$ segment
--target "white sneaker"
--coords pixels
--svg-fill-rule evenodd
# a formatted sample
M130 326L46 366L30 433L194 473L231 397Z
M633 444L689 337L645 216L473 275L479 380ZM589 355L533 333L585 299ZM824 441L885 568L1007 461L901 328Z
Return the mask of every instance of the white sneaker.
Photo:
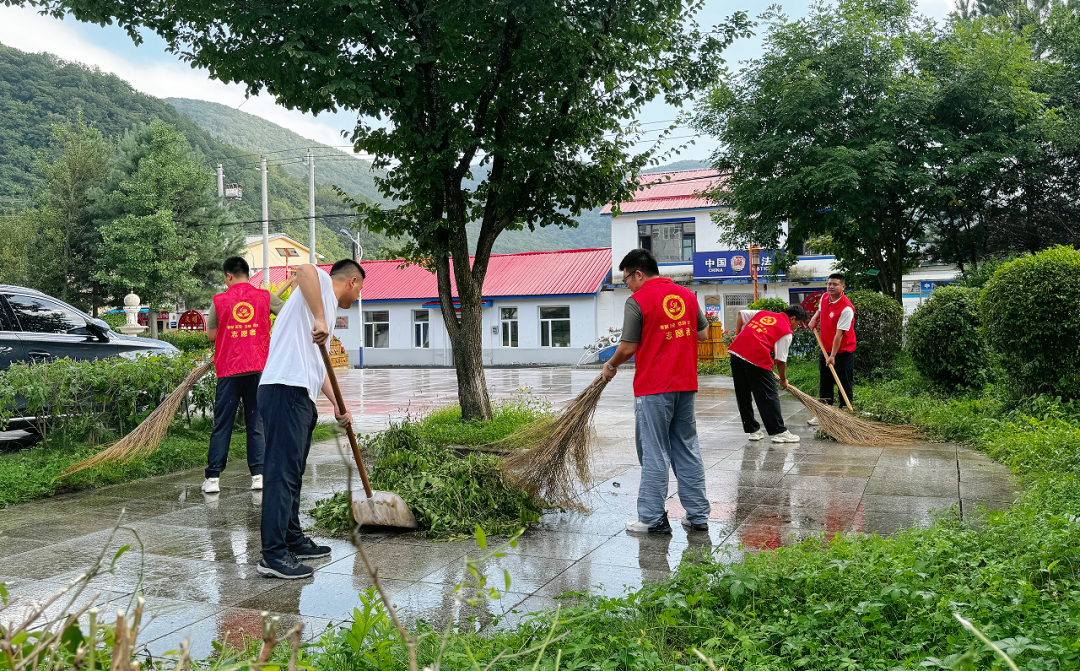
M263 474L258 475L253 475L250 490L263 490Z
M770 441L773 443L793 443L800 442L800 437L786 430L783 433L772 436Z
M757 432L751 433L747 435L747 439L753 441L757 441L761 440L766 436L763 430L759 429Z
M206 478L201 487L201 491L208 494L216 493L220 492L220 478Z
M649 525L637 519L627 522L626 527L626 531L636 533L648 533L650 524Z
M807 425L812 426L818 426L821 424L816 416L811 418L807 421Z

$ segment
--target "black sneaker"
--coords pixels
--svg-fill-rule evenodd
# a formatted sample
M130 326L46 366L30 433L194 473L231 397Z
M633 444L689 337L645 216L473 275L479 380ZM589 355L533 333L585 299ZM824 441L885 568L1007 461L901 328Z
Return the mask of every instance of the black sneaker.
M687 531L698 532L705 532L709 531L709 527L707 523L690 523L687 518L684 517L682 521L682 525Z
M660 521L649 527L648 534L669 535L672 533L672 529L669 523L667 512L665 512Z
M326 557L331 554L331 547L318 545L309 538L305 537L303 543L288 550L298 559L316 559Z
M257 566L258 573L267 577L274 577L288 580L308 578L312 576L314 571L311 567L305 565L298 562L296 558L288 553L283 560L280 561L261 559Z

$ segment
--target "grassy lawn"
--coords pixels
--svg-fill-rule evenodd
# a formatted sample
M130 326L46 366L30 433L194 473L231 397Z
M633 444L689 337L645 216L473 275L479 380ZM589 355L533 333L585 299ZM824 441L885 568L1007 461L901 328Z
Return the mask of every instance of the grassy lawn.
M43 442L27 449L0 454L0 508L52 496L59 493L127 482L205 465L212 423L208 420L194 420L189 428L175 422L159 448L147 458L127 464L109 465L85 470L61 481L56 479L68 466L101 450L103 446L81 443L66 443L58 439ZM238 429L231 437L230 462L246 461L246 435L243 429ZM315 434L316 441L334 436L334 427L327 425L318 425Z

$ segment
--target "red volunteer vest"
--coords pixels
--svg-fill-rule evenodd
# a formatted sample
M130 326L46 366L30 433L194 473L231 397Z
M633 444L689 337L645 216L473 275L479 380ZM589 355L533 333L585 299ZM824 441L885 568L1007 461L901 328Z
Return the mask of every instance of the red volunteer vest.
M270 338L270 293L247 282L238 282L222 293L215 295L213 299L218 321L218 329L215 344L214 364L217 376L224 377L263 370L267 361Z
M821 299L821 313L820 324L822 341L827 351L831 353L833 340L836 334L838 321L843 310L849 306L854 313L854 307L845 294L837 302L831 303L827 292ZM856 336L853 326L847 330L842 339L838 353L853 352L856 348Z
M753 317L743 328L728 349L731 353L736 354L746 361L759 367L771 370L773 366L772 352L777 341L784 336L792 334L790 320L786 315L762 310L758 312Z
M655 278L647 281L633 297L641 308L643 321L641 338L635 356L634 395L639 396L671 392L698 391L697 366L697 340L696 333L698 313L697 298L693 293L665 278Z

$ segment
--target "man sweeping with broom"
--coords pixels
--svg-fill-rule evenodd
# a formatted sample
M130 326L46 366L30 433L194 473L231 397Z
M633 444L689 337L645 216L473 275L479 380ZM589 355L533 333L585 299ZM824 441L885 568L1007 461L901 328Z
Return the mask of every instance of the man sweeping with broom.
M840 273L832 273L827 280L827 295L821 298L818 310L810 321L809 328L814 331L820 322L821 341L825 350L819 356L819 397L822 403L833 406L834 400L835 381L839 380L843 396L849 400L853 398L854 358L857 342L853 324L855 311L852 303L845 295L845 276ZM809 419L808 424L816 426L819 422L816 417ZM829 367L835 369L835 377Z
M635 434L637 451L642 471L637 505L638 519L627 523L627 532L670 535L671 529L665 505L670 468L676 475L680 500L686 512L682 523L689 531L706 532L711 508L705 492L704 471L696 430L695 399L698 388L697 369L697 342L707 339L708 323L692 292L660 276L657 262L649 251L636 249L626 255L619 265L627 285L635 293L626 301L621 341L610 361L605 364L602 375L607 382L615 376L620 365L634 355Z
M772 373L774 358L781 388L787 389L786 362L794 330L807 319L802 306L790 306L780 313L761 310L753 314L728 348L736 399L744 429L750 440L762 440L765 435L754 416L753 401L757 404L762 421L773 443L799 442L800 437L788 431L783 421L776 381Z
M307 264L298 267L296 273L297 286L276 319L267 361L258 392L258 406L263 422L266 439L261 529L263 557L256 569L263 576L290 579L311 577L313 569L298 560L329 556L330 547L317 545L303 534L298 515L302 480L318 415L315 403L320 390L331 401L335 417L342 426L351 425L351 413L338 405L320 352L320 346L331 340L336 307L349 308L359 297L365 274L358 262L346 258L334 264L329 274L313 265Z
M261 374L267 359L270 340L270 314L278 314L285 302L273 294L249 283L249 264L240 256L226 258L222 266L227 290L214 296L208 320L207 336L215 345L214 365L217 379L214 409L214 426L210 437L207 466L201 490L207 494L220 493L220 474L226 467L232 433L239 404L243 401L247 440L247 457L252 490L261 490L263 486L264 437L257 407L257 395Z

